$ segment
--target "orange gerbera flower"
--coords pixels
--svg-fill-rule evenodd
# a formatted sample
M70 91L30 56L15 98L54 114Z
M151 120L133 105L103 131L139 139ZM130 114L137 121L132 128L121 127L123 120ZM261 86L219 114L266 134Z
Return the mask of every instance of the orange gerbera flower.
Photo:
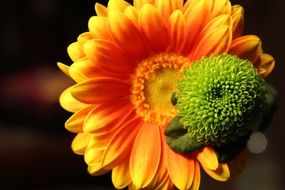
M164 131L170 121L177 113L175 108L170 101L172 93L176 90L177 83L180 78L180 69L190 66L192 61L213 54L221 54L226 53L236 55L243 59L248 59L257 69L262 76L267 76L272 70L275 62L271 56L262 52L260 39L256 36L250 35L243 36L243 8L238 5L232 6L229 0L195 0L187 1L184 5L183 0L134 0L134 6L122 0L110 0L107 7L100 4L95 5L97 15L90 18L88 25L89 31L80 35L77 41L68 47L68 53L74 63L70 66L59 63L58 66L77 83L64 91L60 97L60 102L63 108L74 113L65 124L66 129L77 134L72 143L72 148L75 153L84 155L85 161L88 165L88 171L94 175L100 175L112 170L112 180L115 187L120 189L128 186L131 189L170 189L174 188L183 189L199 189L200 179L200 166L213 178L220 181L226 181L230 176L230 171L227 163L219 163L213 147L207 146L193 153L181 154L173 151L165 142Z

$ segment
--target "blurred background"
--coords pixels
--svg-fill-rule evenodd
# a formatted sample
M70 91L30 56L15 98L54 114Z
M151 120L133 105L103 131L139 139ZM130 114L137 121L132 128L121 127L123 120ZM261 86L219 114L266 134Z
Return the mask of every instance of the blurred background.
M76 40L78 35L88 30L87 25L89 17L95 14L94 9L95 1L106 5L107 1L83 0L5 0L1 2L0 12L1 16L0 45L1 50L0 73L1 84L0 97L0 189L68 189L72 190L107 189L113 189L109 174L99 177L92 177L87 172L83 157L75 155L69 148L74 135L64 129L64 123L71 114L63 110L58 103L58 96L66 87L71 85L72 81L59 71L55 62L71 63L66 51L67 46ZM247 167L240 176L233 179L226 183L220 183L211 179L204 174L201 189L250 190L283 190L285 185L283 170L285 169L285 124L284 120L285 106L284 98L285 94L284 88L285 76L285 54L284 50L285 42L285 1L271 0L232 0L233 4L240 4L244 6L246 23L245 34L256 34L262 39L264 51L274 55L277 64L272 74L266 80L277 88L280 98L279 107L269 129L265 131L265 136L258 134L254 136L255 141L250 144L253 148L249 156Z

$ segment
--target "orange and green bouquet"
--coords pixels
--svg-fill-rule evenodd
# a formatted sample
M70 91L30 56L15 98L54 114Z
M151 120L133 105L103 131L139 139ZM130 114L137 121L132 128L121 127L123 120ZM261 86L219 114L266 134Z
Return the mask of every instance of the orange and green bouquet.
M97 3L95 4L96 16L91 17L88 23L89 31L79 35L77 40L68 47L68 53L73 62L70 66L58 62L59 68L67 75L74 80L75 84L64 91L59 98L62 107L73 114L65 123L66 129L77 134L72 143L72 148L75 153L83 155L90 174L98 176L112 171L112 181L115 188L120 189L127 187L131 189L190 189L195 190L199 189L202 169L215 180L226 181L232 176L239 174L244 167L247 153L246 146L249 137L254 130L263 130L268 126L276 106L277 94L273 87L264 81L274 68L275 62L272 56L263 52L260 39L254 35L244 35L244 8L239 5L231 5L230 0L189 0L185 2L181 0L134 0L133 5L123 0L109 0L107 7Z

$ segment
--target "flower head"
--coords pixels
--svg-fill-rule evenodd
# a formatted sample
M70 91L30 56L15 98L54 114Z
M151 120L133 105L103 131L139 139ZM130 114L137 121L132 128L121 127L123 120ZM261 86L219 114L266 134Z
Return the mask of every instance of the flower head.
M72 143L73 151L84 156L89 172L94 175L100 175L112 170L112 180L115 188L148 189L199 189L201 168L214 179L225 182L230 176L229 167L233 169L238 162L224 163L218 162L218 157L213 145L200 146L195 152L180 153L166 143L165 130L168 126L169 122L179 114L179 110L171 103L172 94L178 90L177 85L182 77L183 70L191 68L193 62L210 55L231 54L245 60L247 67L251 64L256 68L255 75L267 76L272 70L274 66L274 59L269 55L262 52L261 43L258 37L253 35L243 36L243 8L238 5L234 6L227 0L195 0L187 1L184 5L183 0L134 0L134 6L122 0L110 0L107 7L99 4L95 5L97 15L90 18L88 25L89 31L80 35L77 41L68 46L68 53L74 63L70 66L59 63L61 70L74 80L76 84L65 90L60 97L61 106L74 114L67 120L65 126L68 130L77 134ZM179 105L183 100L178 100Z

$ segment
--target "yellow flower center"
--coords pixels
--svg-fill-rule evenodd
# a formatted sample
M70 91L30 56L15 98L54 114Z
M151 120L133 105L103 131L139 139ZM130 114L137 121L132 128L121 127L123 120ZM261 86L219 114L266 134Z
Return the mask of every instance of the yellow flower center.
M181 76L180 71L182 67L189 64L189 61L184 57L173 54L162 53L157 55L150 57L142 61L138 66L132 80L131 99L132 104L136 107L136 113L144 119L144 121L155 123L161 125L167 124L177 113L176 109L171 103L171 97L173 93L177 91L177 83Z

